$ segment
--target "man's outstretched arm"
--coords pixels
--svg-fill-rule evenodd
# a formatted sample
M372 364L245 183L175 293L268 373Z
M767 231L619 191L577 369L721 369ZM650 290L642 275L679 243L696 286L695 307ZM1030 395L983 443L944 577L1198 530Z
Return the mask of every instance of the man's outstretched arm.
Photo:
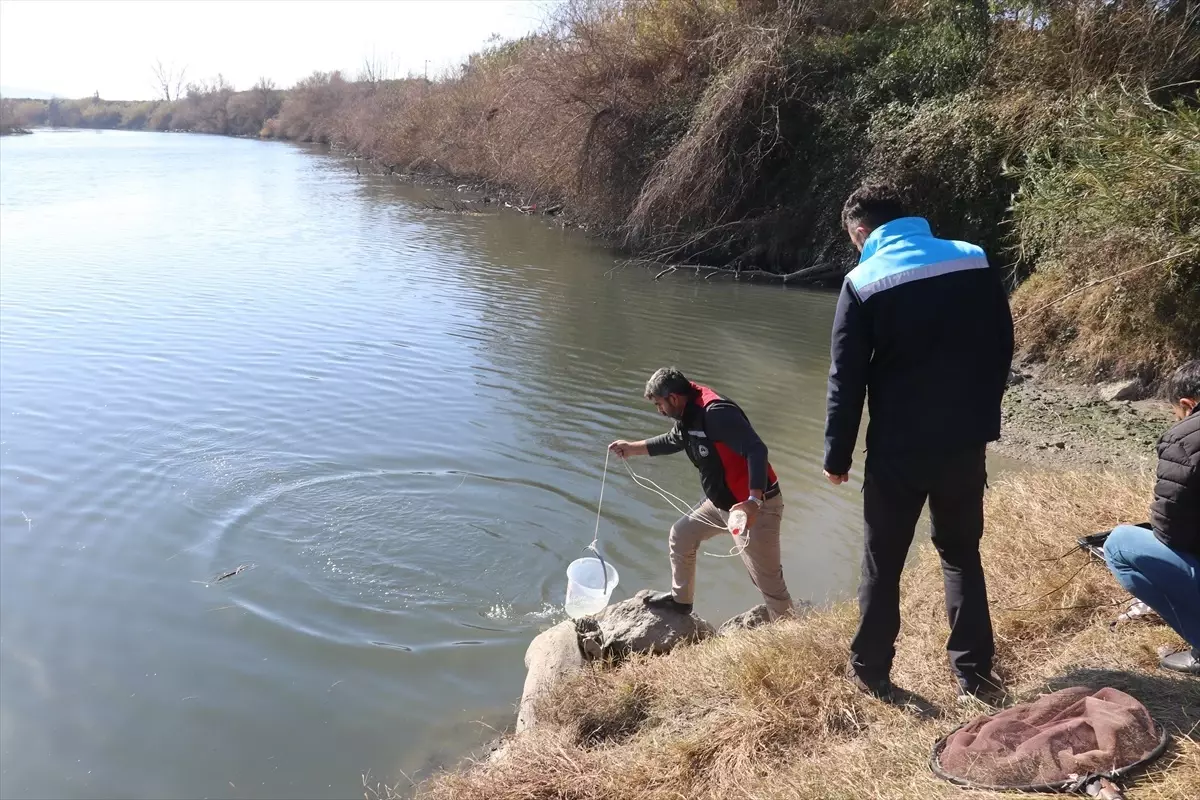
M667 455L683 451L685 444L680 426L676 425L671 431L649 439L633 442L622 440L615 441L609 445L609 450L623 458L646 455L653 456Z

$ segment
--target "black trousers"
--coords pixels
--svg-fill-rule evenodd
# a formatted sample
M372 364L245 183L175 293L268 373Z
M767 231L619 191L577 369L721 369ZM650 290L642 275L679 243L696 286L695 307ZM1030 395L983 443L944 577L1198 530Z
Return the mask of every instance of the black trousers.
M868 452L864 484L865 543L859 594L860 624L851 645L851 664L861 678L870 681L888 677L895 652L895 642L900 630L900 578L922 508L928 500L932 522L932 539L942 562L946 611L951 631L947 645L951 665L961 682L971 686L991 673L994 645L984 577L978 547L983 531L983 496L986 483L985 446L944 454L923 454L898 457L874 457Z

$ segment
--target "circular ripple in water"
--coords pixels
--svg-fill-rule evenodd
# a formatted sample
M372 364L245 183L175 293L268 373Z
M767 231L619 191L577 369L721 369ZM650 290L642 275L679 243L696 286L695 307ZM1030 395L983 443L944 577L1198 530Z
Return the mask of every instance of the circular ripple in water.
M280 484L234 513L223 525L211 550L214 575L246 563L255 565L228 583L234 601L251 611L293 629L334 640L411 649L432 645L470 643L453 639L456 628L507 631L528 626L544 616L547 605L559 603L565 555L553 551L554 534L569 517L574 503L559 497L547 502L547 490L530 484L454 474L383 471L326 475ZM533 519L511 520L487 514L490 508L528 508ZM405 642L395 639L402 629Z

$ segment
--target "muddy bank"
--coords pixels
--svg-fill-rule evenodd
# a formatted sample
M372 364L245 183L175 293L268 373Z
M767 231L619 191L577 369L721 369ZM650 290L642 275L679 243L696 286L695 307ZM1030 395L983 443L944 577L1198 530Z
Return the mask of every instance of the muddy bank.
M1050 468L1100 468L1152 472L1157 458L1155 445L1159 437L1173 422L1170 407L1164 400L1152 399L1131 401L1101 399L1100 387L1067 382L1050 369L1022 366L1015 384L1009 387L1004 400L1001 440L993 446L996 453Z

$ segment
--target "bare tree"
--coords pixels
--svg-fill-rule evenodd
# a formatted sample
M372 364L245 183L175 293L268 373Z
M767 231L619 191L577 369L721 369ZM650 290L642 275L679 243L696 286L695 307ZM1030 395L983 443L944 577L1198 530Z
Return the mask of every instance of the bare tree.
M154 79L153 84L164 100L169 101L180 98L185 84L186 67L180 69L176 72L174 65L163 65L160 59L156 59L155 63L152 68Z
M391 66L389 62L378 55L373 51L370 57L364 57L362 66L356 78L357 82L364 84L374 89L381 83L391 79Z
M266 76L261 76L253 88L252 93L255 109L259 122L260 129L266 121L279 113L282 103L282 94L277 90L275 82Z

